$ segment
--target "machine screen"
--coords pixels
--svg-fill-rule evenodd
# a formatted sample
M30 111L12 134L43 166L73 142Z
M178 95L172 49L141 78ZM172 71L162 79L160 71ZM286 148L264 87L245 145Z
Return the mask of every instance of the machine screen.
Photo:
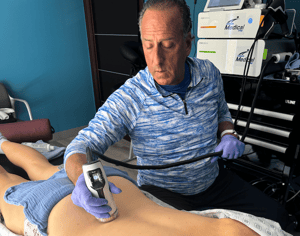
M210 0L208 6L209 8L214 7L232 6L235 6L240 4L241 0Z
M244 3L245 0L207 0L206 7L205 5L204 11L210 11L227 10L235 10L242 9L242 7Z

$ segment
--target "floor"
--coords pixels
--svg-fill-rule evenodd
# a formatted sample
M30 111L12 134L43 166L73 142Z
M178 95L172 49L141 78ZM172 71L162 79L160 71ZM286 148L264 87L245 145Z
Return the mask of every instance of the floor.
M122 161L127 160L129 157L130 142L124 139L110 147L109 146L108 150L103 154L111 158ZM74 129L56 133L53 136L53 138L49 143L53 145L62 147L64 146L66 147L76 136L80 130L84 128L85 126L77 128ZM103 160L103 164L109 166L113 166L128 173L130 177L136 180L137 172L137 170L128 169L128 168L113 165L104 161ZM300 232L295 231L293 226L291 225L286 231L294 236L300 236ZM136 164L136 159L132 160L127 163L133 164Z

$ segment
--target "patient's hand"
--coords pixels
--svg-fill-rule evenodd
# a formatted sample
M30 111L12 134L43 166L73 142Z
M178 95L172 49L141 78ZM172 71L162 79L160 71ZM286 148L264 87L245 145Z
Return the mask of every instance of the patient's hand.
M93 197L91 193L87 187L85 183L84 176L85 175L81 174L78 179L76 183L75 187L72 193L71 198L74 204L85 209L87 212L93 215L98 218L108 218L111 216L107 213L111 211L111 207L107 206L108 201L106 199ZM112 193L117 194L121 192L121 190L114 185L115 184L109 182L110 189Z

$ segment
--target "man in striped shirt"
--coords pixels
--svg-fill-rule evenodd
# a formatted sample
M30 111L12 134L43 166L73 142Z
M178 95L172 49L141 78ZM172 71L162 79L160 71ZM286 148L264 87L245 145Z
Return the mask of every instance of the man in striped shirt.
M244 145L233 131L232 119L225 100L222 78L218 69L209 61L187 57L190 53L192 44L190 11L184 0L148 0L141 13L139 22L144 53L147 64L146 68L130 79L109 97L90 122L88 127L79 132L78 136L71 142L66 151L64 160L67 173L74 184L78 181L83 181L81 165L86 162L85 150L87 145L96 152L103 154L109 146L119 141L127 134L131 137L138 165L162 165L190 159L212 152L223 151L222 157L231 159L241 156L244 150ZM287 213L285 209L234 174L218 165L217 157L202 160L194 163L162 170L139 170L137 178L138 185L158 198L179 209L190 210L201 210L209 208L218 208L236 210L278 221L282 227L286 226ZM217 143L217 132L221 133L221 143ZM71 196L76 199L83 196Z

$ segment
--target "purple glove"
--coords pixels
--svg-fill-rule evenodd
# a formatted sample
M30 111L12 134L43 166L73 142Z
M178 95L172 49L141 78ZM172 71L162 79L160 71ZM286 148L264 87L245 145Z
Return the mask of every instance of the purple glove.
M215 152L219 152L219 151L223 150L222 158L232 159L236 159L242 155L244 151L245 147L245 144L232 135L225 135L221 140L221 141L217 147L216 146ZM211 159L211 163L212 163L218 159L218 157L214 157Z
M87 212L93 215L98 218L108 218L111 216L107 213L111 211L111 207L107 206L108 201L106 199L93 197L91 193L87 187L85 183L83 172L79 177L77 181L74 189L72 193L71 198L74 204L85 209ZM121 193L121 190L114 185L114 184L109 182L109 186L112 193L116 194Z

